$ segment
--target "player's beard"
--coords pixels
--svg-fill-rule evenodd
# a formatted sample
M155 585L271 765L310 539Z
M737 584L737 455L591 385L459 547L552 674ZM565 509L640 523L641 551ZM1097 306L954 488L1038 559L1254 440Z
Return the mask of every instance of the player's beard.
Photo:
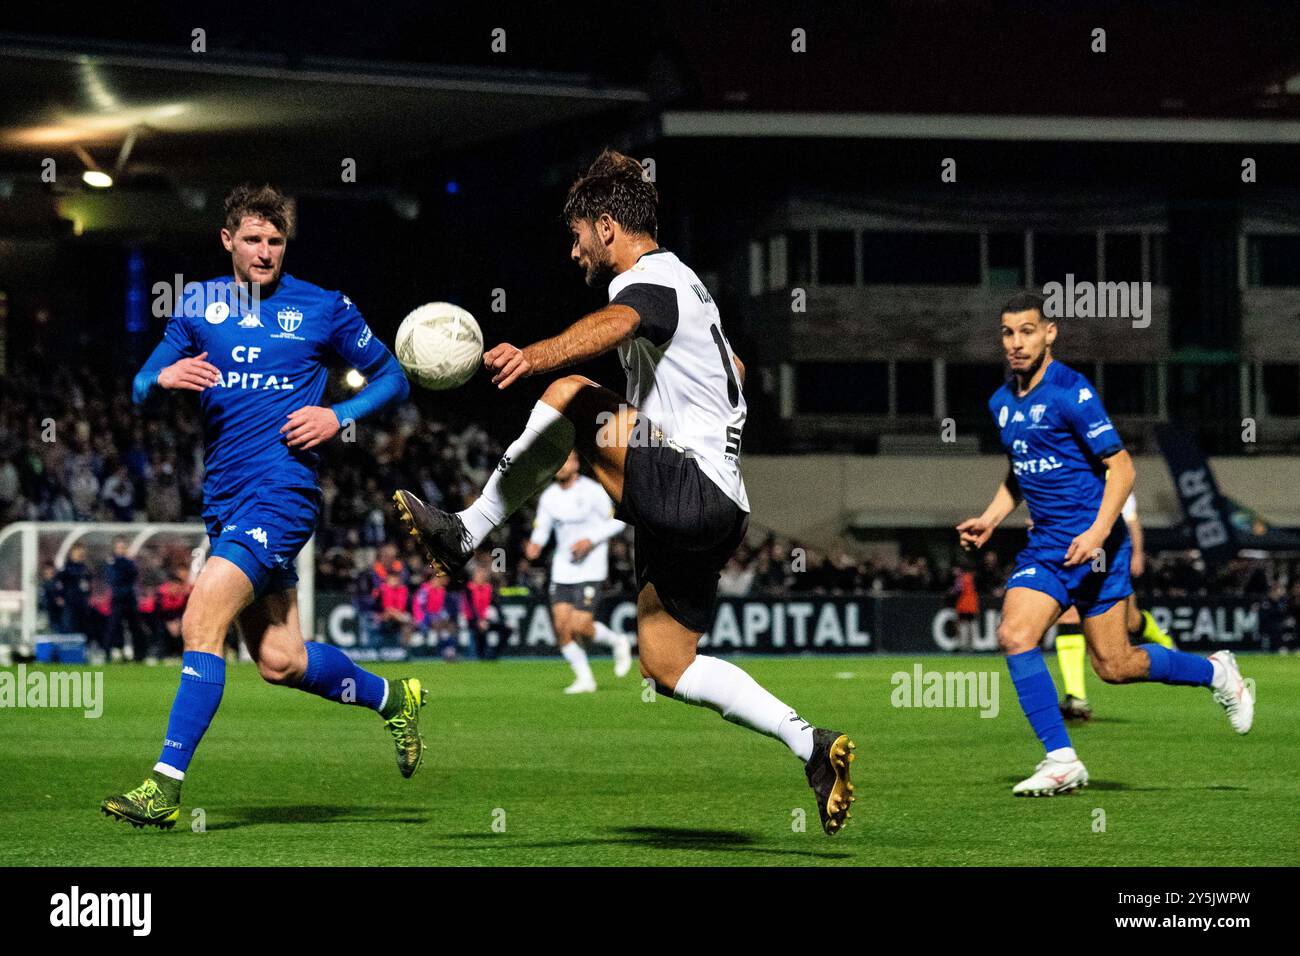
M1045 347L1029 364L1023 371L1017 372L1013 371L1013 375L1017 380L1017 384L1022 385L1027 383L1034 378L1045 362L1047 355L1047 350Z
M587 266L585 276L585 281L588 286L594 288L608 284L615 276L613 257L601 245L587 250Z

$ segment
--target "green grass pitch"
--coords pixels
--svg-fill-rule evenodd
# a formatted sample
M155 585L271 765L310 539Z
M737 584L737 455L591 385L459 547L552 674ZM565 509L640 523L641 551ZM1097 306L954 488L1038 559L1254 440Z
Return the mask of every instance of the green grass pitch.
M1052 799L1013 799L1008 790L1041 756L998 657L846 657L736 658L762 683L813 722L849 731L858 744L854 773L858 799L848 828L832 839L822 835L801 767L780 744L669 699L644 701L637 672L616 683L607 658L595 660L600 693L566 698L567 668L560 660L381 665L385 676L419 675L432 692L423 730L430 746L422 769L409 782L398 775L390 741L377 715L261 683L251 665L232 666L221 709L190 770L180 824L172 832L139 831L98 813L102 797L137 784L156 758L178 673L174 667L106 667L104 714L96 720L68 710L0 709L0 865L316 865L1293 865L1300 862L1295 816L1295 745L1300 736L1300 659L1244 655L1243 672L1258 681L1257 725L1250 735L1238 738L1204 689L1103 685L1089 674L1090 699L1098 718L1072 732L1093 779L1090 789ZM1000 714L988 720L972 710L893 708L891 676L918 661L928 670L985 670L999 674Z

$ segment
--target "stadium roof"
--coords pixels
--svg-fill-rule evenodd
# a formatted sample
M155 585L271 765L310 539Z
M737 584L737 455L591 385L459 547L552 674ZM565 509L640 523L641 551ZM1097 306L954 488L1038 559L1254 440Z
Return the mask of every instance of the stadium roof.
M120 163L135 177L155 175L175 184L230 181L272 175L288 187L338 183L344 157L357 160L358 184L377 183L413 158L643 104L647 94L635 89L609 86L585 76L516 70L451 68L267 54L210 53L199 55L158 48L0 36L0 87L23 94L0 99L0 172L37 180L42 157L70 158L81 149L99 166L111 169Z

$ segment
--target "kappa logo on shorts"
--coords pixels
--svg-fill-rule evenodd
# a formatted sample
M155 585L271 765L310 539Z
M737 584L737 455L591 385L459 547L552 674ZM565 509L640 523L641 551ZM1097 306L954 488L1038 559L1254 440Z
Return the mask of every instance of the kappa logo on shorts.
M238 526L237 524L227 524L222 529L222 534L230 531L236 530Z
M251 537L263 547L264 549L268 547L268 538L266 532L260 527L255 527L245 532L246 535Z

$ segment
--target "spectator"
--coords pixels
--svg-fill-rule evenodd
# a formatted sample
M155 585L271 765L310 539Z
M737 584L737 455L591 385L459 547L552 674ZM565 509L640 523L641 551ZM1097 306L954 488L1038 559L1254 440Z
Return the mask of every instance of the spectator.
M489 567L480 561L474 566L470 581L466 586L467 599L464 603L464 614L475 642L477 656L483 660L495 660L507 637L506 630L501 621L500 610L494 605L494 590L490 580Z
M120 522L128 522L134 519L134 509L135 491L125 465L118 465L104 483L101 492L101 497L110 508L112 520Z
M407 627L411 622L409 589L402 581L401 572L392 569L388 574L385 582L378 587L375 596L375 601L378 618L377 628L382 642L387 645L406 645Z
M57 573L58 590L62 601L62 633L79 633L85 635L89 641L94 641L98 635L93 633L90 602L92 587L91 573L85 562L85 547L74 543L63 566Z
M128 554L128 540L118 537L114 543L114 557L107 570L107 574L111 598L107 632L107 644L109 656L111 661L132 660L146 649L147 634L137 605L136 586L139 575L137 565ZM124 625L129 629L131 637L130 646L124 650L122 629Z

